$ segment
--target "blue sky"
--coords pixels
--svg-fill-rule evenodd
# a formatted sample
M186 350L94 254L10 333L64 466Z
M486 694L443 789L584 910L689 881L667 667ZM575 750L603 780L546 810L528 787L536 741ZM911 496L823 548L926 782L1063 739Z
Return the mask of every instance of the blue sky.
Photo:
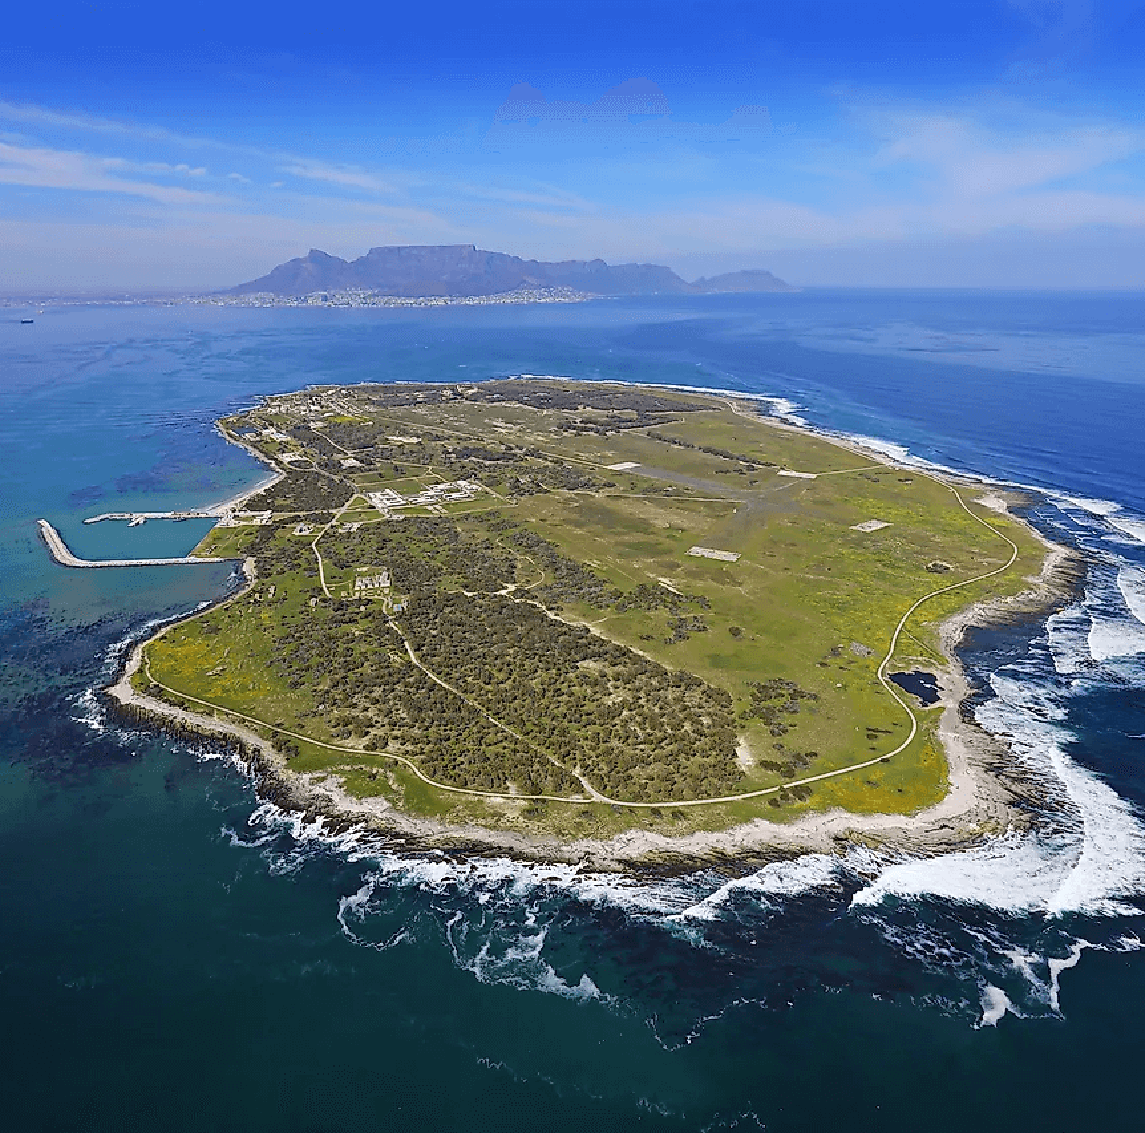
M534 2L278 6L207 3L170 13L151 3L26 4L6 19L0 54L0 290L204 289L249 279L314 246L349 258L388 243L468 243L543 259L593 257L668 263L687 277L760 265L803 285L1046 287L1145 287L1145 0L976 0L918 3L589 0L564 5Z

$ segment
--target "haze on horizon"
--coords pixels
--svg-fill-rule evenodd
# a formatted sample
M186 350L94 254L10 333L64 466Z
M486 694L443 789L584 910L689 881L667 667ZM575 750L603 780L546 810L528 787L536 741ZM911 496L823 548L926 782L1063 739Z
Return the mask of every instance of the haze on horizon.
M1142 123L1145 4L1134 0L944 0L928 5L810 0L794 5L690 0L552 5L500 1L311 12L300 23L265 5L161 12L119 2L10 13L0 51L0 292L219 289L256 277L313 247L348 259L385 244L466 244L542 260L586 258L666 264L686 278L763 267L796 285L1145 288L1145 128Z

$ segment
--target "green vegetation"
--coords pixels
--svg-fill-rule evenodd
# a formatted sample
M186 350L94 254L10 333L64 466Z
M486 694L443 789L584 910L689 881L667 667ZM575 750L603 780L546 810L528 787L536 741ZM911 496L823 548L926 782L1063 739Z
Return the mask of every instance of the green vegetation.
M340 507L350 499L354 489L335 476L309 471L294 472L250 499L247 504L251 510L267 510L286 513L327 511Z
M877 674L902 615L924 594L1003 567L1017 544L1017 563L996 576L929 599L905 625L892 666L939 667L938 623L973 600L1016 592L1040 565L1042 549L1023 525L983 508L927 476L891 468L759 416L757 407L723 398L624 387L518 380L470 386L364 386L316 389L280 397L223 424L257 449L276 452L278 431L310 461L247 503L271 519L214 529L198 551L252 557L259 580L243 594L174 628L147 648L148 677L163 696L188 696L262 722L297 769L337 771L352 794L383 796L412 813L576 835L611 833L637 825L669 832L720 827L761 815L778 821L815 807L840 806L859 812L912 810L941 798L947 773L935 736L938 709L915 708L919 732L890 762L807 784L794 783L889 752L906 739L912 723ZM756 798L701 806L679 804L771 789Z

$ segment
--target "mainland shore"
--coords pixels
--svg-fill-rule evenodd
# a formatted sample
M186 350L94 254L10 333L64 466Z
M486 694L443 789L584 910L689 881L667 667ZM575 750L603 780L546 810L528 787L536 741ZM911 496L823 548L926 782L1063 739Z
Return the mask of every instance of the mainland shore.
M256 779L258 795L287 811L325 818L331 831L359 826L382 839L398 839L405 850L438 850L460 855L504 855L530 861L578 863L597 870L677 872L734 861L744 865L813 853L842 854L859 845L889 853L927 856L971 847L992 836L1027 828L1046 801L1043 788L1020 769L1003 741L977 726L962 710L971 690L956 651L967 628L1006 624L1018 618L1045 616L1075 596L1085 561L1076 552L1051 542L1027 524L1046 551L1040 571L1019 594L970 604L941 623L939 638L945 663L938 672L941 715L938 731L948 763L948 791L940 802L911 814L861 814L835 809L780 823L761 818L722 830L670 836L650 831L629 831L610 838L570 840L473 825L453 824L410 816L380 797L351 797L335 773L296 773L271 743L243 724L178 707L138 692L130 683L142 662L145 647L171 629L172 622L132 648L118 677L105 691L121 714L181 733L218 738L236 748ZM950 475L934 478L982 492L977 502L1007 515L1024 500L1020 492L988 486L978 480ZM883 453L788 423L772 422L782 428L808 432L891 467L903 466ZM233 507L266 486L266 481L226 502ZM252 563L245 564L248 587L254 583Z

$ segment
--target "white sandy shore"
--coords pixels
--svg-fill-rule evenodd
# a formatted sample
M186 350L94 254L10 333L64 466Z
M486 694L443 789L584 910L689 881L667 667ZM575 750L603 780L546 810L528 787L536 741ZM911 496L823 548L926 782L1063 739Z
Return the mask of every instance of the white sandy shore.
M1048 550L1040 572L1020 595L974 603L942 624L939 635L947 666L940 674L942 716L938 730L948 761L949 791L940 803L913 814L858 814L841 810L806 815L788 824L759 819L728 829L672 837L649 831L631 831L606 840L566 840L471 825L448 824L406 815L379 797L361 799L348 795L336 773L295 773L272 745L244 725L175 707L137 692L129 682L142 661L144 641L132 650L123 673L107 691L115 701L203 732L234 736L256 753L264 792L287 809L317 813L400 835L424 846L482 853L503 853L528 859L581 862L607 870L651 864L678 868L719 858L841 851L857 843L911 853L935 853L972 844L989 835L1027 824L1027 811L1014 806L1022 790L997 772L1008 756L1004 744L960 716L959 707L967 692L965 677L954 651L967 626L992 624L1018 613L1047 609L1066 596L1063 570L1074 555L1034 532ZM994 488L982 502L1000 511L1008 511L1009 496ZM855 445L855 450L894 466L888 458ZM246 563L248 582L254 582L253 563Z
M220 515L236 512L250 498L262 491L271 487L284 478L285 473L271 462L266 455L249 445L240 437L219 427L219 431L225 440L240 447L261 464L271 469L270 473L253 486L243 489L233 496L220 501L206 510L217 511Z

